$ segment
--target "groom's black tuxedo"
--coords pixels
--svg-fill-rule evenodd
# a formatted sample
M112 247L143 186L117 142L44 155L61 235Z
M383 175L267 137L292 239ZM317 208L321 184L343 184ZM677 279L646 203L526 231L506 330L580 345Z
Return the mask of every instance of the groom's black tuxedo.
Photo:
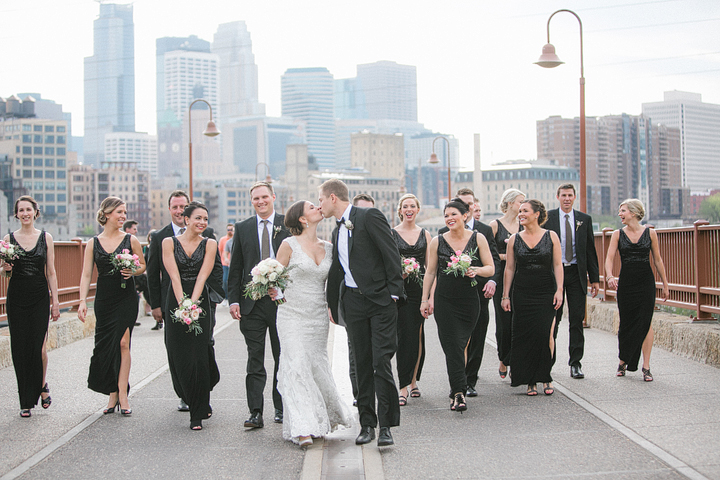
M591 284L599 281L599 272L598 259L594 242L591 216L577 210L573 210L575 225L570 226L574 229L574 252L577 264L564 264L564 297L567 296L569 324L569 365L580 367L584 351L584 344L583 321L585 317L588 277ZM548 218L543 227L549 230L555 231L560 239L561 235L560 222L564 222L564 213L558 209L548 210ZM564 303L556 312L556 322L554 336L557 337L558 327L563 314ZM556 358L553 353L553 364Z
M266 295L257 301L244 297L244 287L252 278L251 269L261 261L261 248L258 233L259 227L256 214L244 221L236 223L228 278L228 299L230 304L240 304L240 328L245 338L248 354L246 384L248 407L251 413L263 412L263 394L267 376L264 364L266 331L269 332L274 361L273 402L276 409L282 411L282 400L277 388L277 377L280 349L276 326L277 305ZM271 227L270 240L273 252L277 252L283 240L291 235L284 225L284 216L276 213Z
M387 221L381 212L374 208L359 208L352 206L348 219L352 224L351 230L338 226L333 232L333 260L327 283L327 299L333 318L337 321L341 309L355 358L357 370L358 396L357 400L361 427L374 427L379 423L382 428L399 425L400 413L397 390L391 368L391 360L397 349L397 308L393 298L404 298L400 255ZM339 234L348 235L348 254L349 268L358 288L350 288L345 285L345 272L339 258L338 239ZM376 394L378 407L376 413L375 402Z

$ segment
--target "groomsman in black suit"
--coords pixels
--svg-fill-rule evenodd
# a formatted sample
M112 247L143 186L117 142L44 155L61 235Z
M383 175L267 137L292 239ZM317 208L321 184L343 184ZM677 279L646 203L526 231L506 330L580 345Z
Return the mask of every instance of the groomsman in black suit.
M476 389L478 374L482 361L489 319L489 303L494 294L499 276L503 274L500 270L500 260L492 229L489 225L474 219L472 214L475 208L479 208L475 203L474 192L468 188L459 189L456 196L468 205L470 213L465 227L478 232L487 238L495 268L495 274L488 278L478 277L478 283L477 287L480 300L480 310L479 317L470 339L467 349L466 374L468 383L466 395L471 398L479 395ZM448 231L448 227L442 227L437 234L442 234Z
M391 367L391 360L397 349L397 309L395 301L404 296L399 251L390 231L390 227L384 215L377 208L357 208L350 204L347 186L341 180L331 179L319 186L319 204L325 218L334 217L339 221L333 232L333 259L328 278L326 294L332 321L336 322L341 310L355 357L358 391L357 403L361 428L355 444L367 444L375 438L375 427L379 424L378 447L394 444L390 428L399 425L400 417L398 394Z
M548 211L548 218L544 228L555 231L560 239L563 256L564 274L564 294L567 298L569 322L569 358L570 374L572 378L581 379L585 377L581 367L581 362L584 352L584 344L583 321L585 317L588 277L590 282L592 298L597 295L599 288L599 270L591 217L585 213L572 209L577 195L573 184L563 184L557 190L556 196L561 208ZM562 306L557 310L554 337L557 337L558 327L563 314L564 301ZM555 353L553 353L553 364L555 360Z
M267 376L264 364L266 332L269 332L274 362L273 387L273 402L275 409L274 421L281 424L283 420L283 410L282 399L277 389L277 377L280 349L276 325L277 306L268 295L256 301L244 296L244 287L252 278L251 271L253 267L266 258L274 258L282 241L291 235L284 225L284 216L274 211L275 194L271 185L266 182L257 182L250 189L251 199L256 215L235 224L235 229L228 278L228 300L230 304L230 313L233 318L240 321L240 329L245 338L248 354L246 382L247 398L250 417L243 423L246 428L260 428L264 425L262 416L264 403L263 392L266 384Z

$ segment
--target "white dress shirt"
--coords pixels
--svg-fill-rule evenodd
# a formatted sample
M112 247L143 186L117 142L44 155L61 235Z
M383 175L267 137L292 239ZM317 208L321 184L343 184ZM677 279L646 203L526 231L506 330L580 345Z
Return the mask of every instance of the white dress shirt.
M269 222L264 226L268 231L269 236L270 256L269 258L275 259L275 253L273 247L272 240L275 233L274 230L274 224L275 212L273 211L270 216L266 220ZM258 240L258 244L260 247L261 256L262 254L262 246L263 224L260 222L263 220L260 216L256 214L257 228Z
M171 223L173 230L174 236L176 236L180 235L180 229L183 228L187 228L185 227L181 227L176 225L175 223L171 222Z
M574 208L568 213L566 214L562 209L558 209L559 216L561 249L563 261L564 264L568 262L565 256L566 241L565 220L565 215L569 215L569 221L571 228L572 232L571 232L573 244L572 248L573 250L573 257L570 262L572 264L577 264L577 255L575 246L576 240L575 229Z
M345 283L347 287L354 288L359 288L352 275L349 264L349 238L352 234L352 232L346 228L344 221L340 225L338 229L337 243L338 249L338 256L345 273ZM353 206L349 204L342 216L346 221L349 220L350 213Z

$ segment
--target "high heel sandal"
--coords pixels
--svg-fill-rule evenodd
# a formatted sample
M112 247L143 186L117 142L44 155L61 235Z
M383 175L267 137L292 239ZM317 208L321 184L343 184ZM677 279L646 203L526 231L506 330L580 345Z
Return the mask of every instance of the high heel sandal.
M27 418L31 417L31 410L29 409L21 409L20 414L21 417L23 418Z
M551 383L544 383L543 385L544 389L543 390L545 395L552 395L554 392L554 388L549 384Z
M643 379L645 382L649 382L653 381L653 377L651 373L649 367L648 369L642 368Z
M194 421L191 420L190 427L191 430L196 431L202 430L202 420L198 420Z
M120 408L120 413L124 416L130 416L132 413L132 409L130 408L126 409Z
M41 393L47 393L48 397L44 398L43 399L41 395L41 405L43 409L48 409L52 402L52 399L50 395L49 396L50 391L47 383L46 382L43 388L42 387Z
M114 406L110 408L106 408L103 410L103 414L110 414L114 413L116 408L119 408L119 400L117 400Z
M627 365L626 363L622 363L618 365L618 370L617 368L616 376L621 377L626 375Z
M464 395L461 393L456 393L454 396L454 403L453 401L454 408L450 409L463 413L462 412L467 410L467 404L466 406Z
M537 387L534 383L534 385L528 385L527 394L529 396L538 396Z

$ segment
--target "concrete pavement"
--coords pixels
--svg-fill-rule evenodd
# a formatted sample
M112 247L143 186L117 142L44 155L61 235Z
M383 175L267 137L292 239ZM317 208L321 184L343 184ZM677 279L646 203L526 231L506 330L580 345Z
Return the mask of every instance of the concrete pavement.
M423 396L402 408L402 426L392 430L397 445L378 449L374 444L357 448L353 441L358 429L340 430L305 450L281 439L281 425L273 424L269 389L266 393L266 427L246 433L241 424L247 416L244 381L246 350L236 322L230 320L226 307L219 307L215 338L221 381L212 394L214 414L201 432L189 431L189 414L177 412L161 333L148 330L155 323L147 316L133 334L132 417L100 414L108 398L86 389L87 370L92 349L91 337L50 352L49 379L54 404L47 410L35 408L31 419L20 419L13 367L0 369L0 479L11 478L322 478L365 479L426 478L720 478L720 413L717 399L720 394L720 370L655 348L650 363L656 381L645 384L638 372L616 379L617 341L614 334L587 328L583 380L570 379L567 363L567 321L562 321L558 343L559 358L553 372L557 392L551 396L526 397L524 387L512 388L498 376L496 350L488 344L478 386L480 397L468 399L469 410L462 415L449 410L448 385L444 362L433 319L427 321L428 352L423 376L419 384ZM344 330L333 327L329 348L333 355L333 373L345 399L351 403Z

